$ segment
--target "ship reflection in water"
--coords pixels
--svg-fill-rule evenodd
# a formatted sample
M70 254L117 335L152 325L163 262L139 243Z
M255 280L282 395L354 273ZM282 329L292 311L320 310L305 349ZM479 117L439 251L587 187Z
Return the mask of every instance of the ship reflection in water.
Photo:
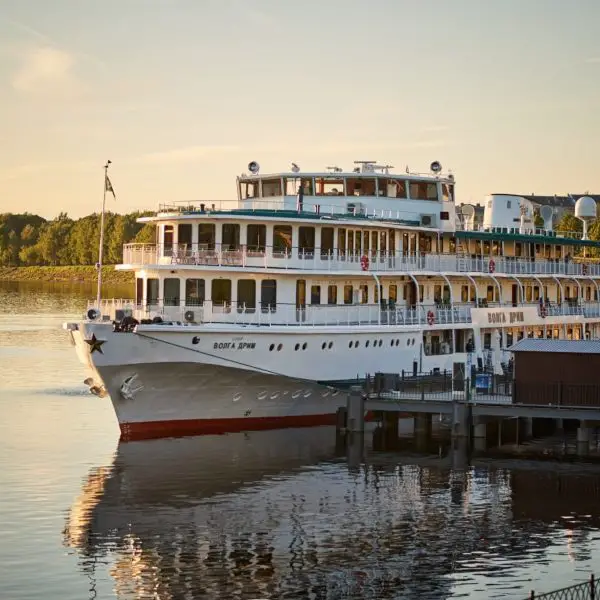
M596 513L600 494L600 467L581 465L483 459L466 469L453 469L450 450L383 452L367 448L361 465L350 464L344 448L336 447L335 430L329 427L311 429L271 431L125 443L119 445L111 466L93 469L71 509L64 532L65 544L77 552L81 568L93 580L97 562L109 562L116 598L202 599L259 598L375 598L525 597L531 587L551 589L582 577L591 569L595 535L600 523Z

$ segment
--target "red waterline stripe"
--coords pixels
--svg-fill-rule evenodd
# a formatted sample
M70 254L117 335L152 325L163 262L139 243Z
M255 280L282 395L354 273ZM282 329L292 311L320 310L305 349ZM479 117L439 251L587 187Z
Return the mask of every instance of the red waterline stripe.
M258 430L334 425L336 421L336 413L273 417L259 417L211 419L176 420L126 423L120 424L121 432L121 440L125 441L171 437L178 437L207 434L216 434Z

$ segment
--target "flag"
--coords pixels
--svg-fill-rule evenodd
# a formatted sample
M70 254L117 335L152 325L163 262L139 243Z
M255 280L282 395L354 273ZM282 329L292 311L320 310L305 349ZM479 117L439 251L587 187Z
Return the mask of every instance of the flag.
M106 174L105 179L105 191L108 192L112 193L113 196L116 201L116 196L112 185L110 180Z

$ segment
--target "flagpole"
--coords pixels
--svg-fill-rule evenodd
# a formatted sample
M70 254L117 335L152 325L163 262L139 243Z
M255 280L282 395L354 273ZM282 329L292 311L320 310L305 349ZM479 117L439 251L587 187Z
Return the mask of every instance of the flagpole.
M112 161L108 160L104 167L104 172L103 199L101 216L100 227L99 256L97 267L98 271L97 296L97 308L101 313L101 305L100 307L101 299L102 273L103 255L104 233L105 204L107 187L107 171Z

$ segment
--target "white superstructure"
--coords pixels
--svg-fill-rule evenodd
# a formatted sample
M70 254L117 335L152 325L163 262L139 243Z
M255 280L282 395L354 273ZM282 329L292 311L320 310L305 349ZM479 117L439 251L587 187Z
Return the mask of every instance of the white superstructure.
M600 337L599 265L588 257L599 245L574 233L561 233L537 226L531 202L516 196L494 194L486 197L484 226L479 229L455 210L455 177L443 174L437 161L428 174L398 173L370 161L361 161L348 173L336 167L322 172L303 172L294 165L288 173L260 174L257 163L249 163L250 173L237 177L238 206L224 209L211 201L163 205L155 215L140 220L156 224L156 244L126 244L121 269L136 272L136 298L91 303L85 321L68 324L81 360L92 369L91 388L100 395L110 394L124 436L149 437L175 433L261 428L332 422L340 397L339 388L376 371L400 373L452 369L454 363L470 363L501 374L508 360L507 348L522 337L591 338ZM589 218L590 207L586 199L583 213Z

